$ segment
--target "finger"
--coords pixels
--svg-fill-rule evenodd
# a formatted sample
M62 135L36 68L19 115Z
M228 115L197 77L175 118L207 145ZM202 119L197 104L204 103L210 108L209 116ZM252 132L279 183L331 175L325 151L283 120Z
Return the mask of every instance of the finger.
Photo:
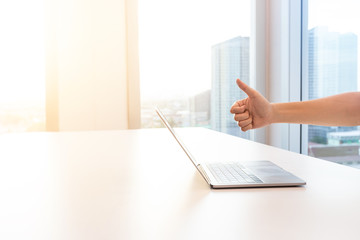
M245 132L253 128L252 125L253 124L250 124L246 126L241 128L241 130Z
M238 126L242 128L248 126L250 124L252 124L252 118L251 117L244 120L240 121L238 121Z
M245 92L249 97L253 97L255 95L256 91L243 82L239 79L237 79L236 82L239 88Z
M246 110L246 106L244 105L240 107L234 107L229 111L233 114L237 114L244 113Z
M232 106L230 110L231 113L232 111L232 109L237 107L241 107L241 106L245 105L245 99L241 99L243 100L239 100L235 102Z
M242 121L249 118L249 116L250 116L248 111L243 112L245 113L235 114L234 119L234 120L240 122L238 121Z

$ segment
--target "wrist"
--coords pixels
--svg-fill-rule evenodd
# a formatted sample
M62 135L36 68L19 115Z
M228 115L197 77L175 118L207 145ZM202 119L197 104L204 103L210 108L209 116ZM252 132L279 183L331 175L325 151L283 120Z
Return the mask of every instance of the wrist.
M269 124L277 123L278 121L278 110L279 112L278 105L275 103L270 103L270 109Z
M301 104L301 102L289 102L287 103L272 103L272 117L271 119L272 123L298 123L302 121L303 116L305 113Z

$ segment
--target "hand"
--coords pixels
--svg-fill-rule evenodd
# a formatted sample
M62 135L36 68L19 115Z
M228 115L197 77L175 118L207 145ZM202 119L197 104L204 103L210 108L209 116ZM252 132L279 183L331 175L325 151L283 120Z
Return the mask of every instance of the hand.
M253 89L237 78L236 82L240 89L241 89L246 93L248 97L244 99L236 101L232 106L230 110L231 114L235 114L234 119L238 122L238 126L241 127L241 131L246 131L252 129L263 127L271 123L272 111L272 107L265 97L264 97L257 91Z

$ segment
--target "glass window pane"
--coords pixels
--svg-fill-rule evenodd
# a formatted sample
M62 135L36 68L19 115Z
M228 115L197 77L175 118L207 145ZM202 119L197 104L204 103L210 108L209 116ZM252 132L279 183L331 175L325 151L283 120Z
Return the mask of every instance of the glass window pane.
M215 1L199 0L184 0L180 1L170 0L139 0L139 28L140 72L142 109L142 127L163 127L154 110L154 106L159 106L175 127L199 126L213 129L234 135L246 137L248 133L242 134L229 111L232 104L238 99L246 97L238 88L235 82L237 77L249 83L249 46L250 24L250 0L219 0Z
M0 43L0 133L26 131L40 131L45 130L45 70L44 37L43 0L36 0L32 1L22 0L0 2L0 30L1 34Z
M360 16L358 12L360 6L360 2L355 0L330 1L320 0L308 0L308 66L308 98L313 99L350 91L359 91L359 85L358 68L359 64L358 57L359 53L358 51L360 28L359 24L360 20ZM332 161L357 167L360 167L359 147L360 132L358 127L336 127L308 126L308 149L309 155Z

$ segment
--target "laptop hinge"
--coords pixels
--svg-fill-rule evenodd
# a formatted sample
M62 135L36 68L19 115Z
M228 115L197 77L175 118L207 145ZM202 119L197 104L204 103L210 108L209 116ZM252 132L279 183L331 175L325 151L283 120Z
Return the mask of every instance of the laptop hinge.
M210 180L206 173L200 164L198 164L197 167L200 173L207 183L210 185Z

